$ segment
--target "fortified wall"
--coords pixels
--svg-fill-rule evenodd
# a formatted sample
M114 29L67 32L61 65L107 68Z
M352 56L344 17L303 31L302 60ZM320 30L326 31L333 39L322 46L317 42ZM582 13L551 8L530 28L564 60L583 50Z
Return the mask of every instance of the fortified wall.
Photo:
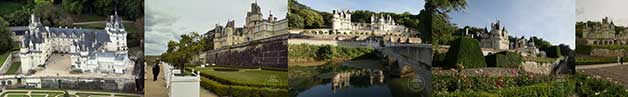
M208 64L214 64L220 66L225 66L248 67L260 67L283 68L288 68L288 43L287 41L291 34L284 34L267 38L229 46L218 49L212 50L206 52L206 59Z

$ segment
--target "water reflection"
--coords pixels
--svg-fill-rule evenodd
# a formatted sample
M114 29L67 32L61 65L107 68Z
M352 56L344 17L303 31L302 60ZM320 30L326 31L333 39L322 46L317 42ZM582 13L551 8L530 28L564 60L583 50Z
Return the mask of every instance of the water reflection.
M384 83L384 78L385 78L382 70L363 69L361 70L352 71L344 72L340 72L336 73L332 79L331 86L333 93L336 93L336 89L340 89L351 86L351 82L352 76L357 79L366 78L364 77L368 78L369 82L369 84L368 86L380 85Z
M403 78L392 76L388 72L388 70L383 69L383 65L371 64L377 66L368 66L360 65L360 67L356 67L355 64L334 63L319 66L307 67L291 68L289 72L296 74L290 76L290 90L291 96L304 97L416 97L420 95L420 91L416 91L416 80L413 78Z

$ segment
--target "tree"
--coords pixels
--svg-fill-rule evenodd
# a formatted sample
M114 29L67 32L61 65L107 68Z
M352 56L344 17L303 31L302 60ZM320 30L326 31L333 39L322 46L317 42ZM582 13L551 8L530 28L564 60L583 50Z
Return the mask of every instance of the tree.
M0 17L0 53L6 52L14 48L15 44L12 39L11 37L12 35L8 25L9 25L4 19Z
M453 11L459 11L465 9L466 9L467 4L466 0L426 0L426 2L424 6L424 10L421 11L421 13L425 12L426 13L425 18L424 20L428 20L430 21L423 21L423 27L426 29L423 31L429 32L428 34L436 39L433 42L433 39L428 39L427 43L428 42L430 42L436 45L438 45L439 38L443 37L443 38L447 39L449 36L451 32L446 32L449 28L446 26L440 26L438 25L446 24L448 16L447 13ZM436 27L443 27L442 30L444 31L437 31L433 29L442 29L440 28L434 28ZM436 34L434 36L430 35L432 34ZM441 20L446 20L444 21L439 21ZM437 25L432 25L436 23Z
M62 9L66 11L66 12L75 13L73 14L78 14L80 15L83 9L82 2L83 4L82 0L63 0L61 4ZM133 1L135 0L131 0L129 1Z
M288 17L289 27L292 28L300 29L304 27L304 22L303 17L302 17L299 15L291 13L288 13Z
M324 24L322 16L315 11L306 9L305 10L301 10L297 13L300 14L304 19L304 28L318 28L323 27L323 23Z
M336 52L336 51L335 47L334 47L330 45L323 45L325 46L321 46L317 51L317 55L320 61L321 60L329 60L333 59L334 55Z

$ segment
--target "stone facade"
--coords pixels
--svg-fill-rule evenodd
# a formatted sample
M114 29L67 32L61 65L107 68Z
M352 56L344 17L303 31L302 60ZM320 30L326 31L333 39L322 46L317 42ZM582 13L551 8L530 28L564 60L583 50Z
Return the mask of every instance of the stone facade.
M536 47L532 38L528 39L527 39L522 36L521 38L514 39L517 41L511 41L510 45L510 49L518 52L523 56L533 56L540 54L541 51Z
M279 20L270 13L267 19L263 19L261 9L257 3L251 3L251 11L247 12L246 20L246 24L242 27L235 27L235 21L228 21L225 26L221 26L216 24L215 28L211 30L206 34L213 44L213 48L217 49L232 45L266 38L289 33L288 32L288 19L283 19Z
M126 39L127 34L122 23L122 19L116 13L110 16L106 23L105 29L88 29L61 27L52 27L44 26L37 17L33 14L30 19L30 23L28 27L28 31L25 31L21 43L20 55L21 63L21 71L25 74L29 72L29 70L34 70L40 67L45 67L46 63L53 52L64 53L71 55L71 61L72 69L87 72L100 72L121 74L125 73L129 63Z
M339 11L333 10L332 15L333 13L332 22L332 32L339 33L365 33L368 35L377 35L382 36L386 35L399 36L416 36L417 34L416 30L408 28L403 25L397 24L393 18L389 15L372 15L370 18L370 23L361 23L351 22L351 18L352 12L348 10L343 10Z
M483 48L489 48L501 50L505 50L509 49L508 31L500 24L500 21L497 21L497 23L491 23L491 30L489 31L485 30L484 32L480 32L471 36L480 41L480 47Z
M600 22L596 23L585 23L585 24L582 29L582 42L586 45L627 45L628 43L628 30L618 31L613 21L608 19L608 17L604 18L603 18L601 24Z

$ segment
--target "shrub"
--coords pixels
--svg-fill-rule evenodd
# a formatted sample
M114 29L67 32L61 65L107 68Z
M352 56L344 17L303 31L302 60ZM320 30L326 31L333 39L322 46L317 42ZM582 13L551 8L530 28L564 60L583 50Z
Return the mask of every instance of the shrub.
M523 59L521 55L517 53L507 51L503 51L501 52L500 52L486 56L486 62L488 67L501 67L516 68L520 66L522 62Z
M560 46L559 48L559 46L552 46L550 47L545 50L546 52L547 57L553 58L557 58L561 56Z
M256 87L240 86L234 86L224 85L220 83L211 80L203 77L201 77L201 83L200 83L202 87L210 90L218 95L225 96L230 95L234 97L287 97L288 95L288 90L286 89L263 88Z
M576 74L573 78L577 81L576 88L576 93L581 97L588 97L592 96L601 97L624 97L628 95L628 91L625 90L624 87L606 80L597 78L593 78L585 75Z
M470 38L463 37L456 39L449 49L446 55L446 61L445 63L447 68L457 68L456 66L459 64L464 64L462 65L466 68L471 68L486 67L486 63L479 46L479 42L477 40Z
M321 46L304 44L301 44L297 45L289 45L288 57L289 57L291 61L296 59L297 60L304 60L308 61L315 60L348 59L363 59L376 57L374 53L376 51L372 48L362 47L355 48L345 47L326 45Z
M323 45L325 46L321 46L317 51L318 60L331 60L333 58L336 51L336 49L330 45Z

